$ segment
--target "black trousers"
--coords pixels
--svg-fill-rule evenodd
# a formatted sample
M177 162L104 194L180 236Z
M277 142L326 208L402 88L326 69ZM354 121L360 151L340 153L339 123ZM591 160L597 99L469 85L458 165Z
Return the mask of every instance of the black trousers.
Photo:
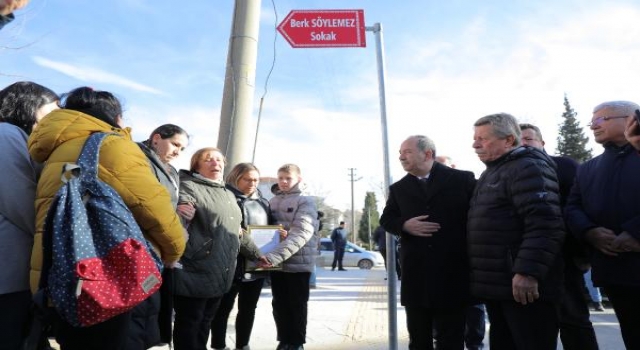
M485 302L490 324L490 345L491 349L508 350L556 350L559 327L557 306L554 302L538 300L531 304L524 305L511 301L489 301Z
M310 272L291 273L287 272L273 271L271 274L271 282L273 314L277 330L277 338L281 343L293 345L303 345L306 341L307 311L309 296L309 284Z
M619 322L623 340L627 349L640 349L640 319L640 287L626 286L605 286L604 289L613 307Z
M170 343L172 340L173 310L174 270L171 268L165 267L162 273L162 278L163 282L159 291L161 303L160 304L160 309L158 313L158 321L160 340L163 343Z
M57 318L57 330L56 339L62 350L89 349L144 350L157 345L159 340L157 317L160 301L160 293L156 292L131 310L94 326L86 327L74 327L60 318Z
M332 264L332 268L335 269L337 264L340 270L341 269L343 268L343 261L345 250L345 248L335 247L334 256L334 258Z
M459 350L464 350L464 340L465 322L467 307L465 304L457 308L434 308L419 306L405 306L408 332L409 332L409 350L415 350L434 349L434 332L435 336L436 349L441 350L448 350L452 349Z
M60 350L84 350L88 349L97 350L120 350L125 349L128 341L129 329L131 323L131 319L132 310L114 317L104 322L88 327L74 327L62 319L58 319L58 329L56 339L60 346Z
M211 324L211 347L215 349L221 349L226 347L226 335L228 319L234 305L237 295L238 299L238 310L235 323L236 337L236 343L235 348L240 349L249 344L255 317L255 311L264 282L264 278L260 278L252 281L238 282L234 283L229 292L223 295L218 309Z
M395 267L398 278L399 280L401 276L401 270L400 266L399 255L397 251L396 252L396 262ZM387 252L386 248L381 248L379 251L383 258L385 267L385 270L387 270Z
M565 264L565 293L559 308L559 317L560 337L564 350L595 350L599 349L594 329L590 319L590 314L587 302L584 297L586 288L582 271L575 266L574 262L567 261Z
M131 317L128 329L128 339L125 348L127 350L144 350L159 344L160 338L158 318L158 314L160 309L161 297L159 290L134 308L131 312Z
M7 350L19 349L21 343L26 335L27 328L30 317L31 297L30 290L17 292L0 295L0 349Z
M222 297L206 298L196 298L174 295L174 304L175 316L173 338L175 350L207 350L207 343L209 336L210 326Z

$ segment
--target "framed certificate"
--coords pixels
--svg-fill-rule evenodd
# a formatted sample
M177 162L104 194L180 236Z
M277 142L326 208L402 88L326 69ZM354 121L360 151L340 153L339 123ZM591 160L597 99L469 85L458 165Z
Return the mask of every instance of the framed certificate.
M246 234L250 236L263 255L275 249L281 241L279 230L282 226L272 225L265 226L251 225L247 227L247 232ZM245 264L245 271L255 271L278 270L282 269L282 265L275 266L268 268L261 268L257 266L256 262L246 259Z

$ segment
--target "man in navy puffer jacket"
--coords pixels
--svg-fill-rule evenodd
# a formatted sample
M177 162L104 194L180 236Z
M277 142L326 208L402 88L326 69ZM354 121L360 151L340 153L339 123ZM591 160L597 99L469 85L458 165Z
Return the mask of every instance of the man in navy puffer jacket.
M640 158L625 138L625 128L628 120L640 107L636 103L625 101L613 101L600 104L594 108L592 120L589 125L596 141L604 146L604 153L582 164L578 169L575 182L570 194L565 211L568 227L573 235L589 244L591 250L592 279L595 286L603 288L613 307L620 324L621 333L627 349L640 349L640 335L637 331L637 326L640 322L640 178Z

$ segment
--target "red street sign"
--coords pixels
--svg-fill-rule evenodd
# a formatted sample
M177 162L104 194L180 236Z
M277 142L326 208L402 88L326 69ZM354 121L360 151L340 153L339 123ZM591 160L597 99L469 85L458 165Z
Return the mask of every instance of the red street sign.
M292 10L278 26L277 29L290 44L294 48L344 47L366 47L365 35L364 14L364 10Z

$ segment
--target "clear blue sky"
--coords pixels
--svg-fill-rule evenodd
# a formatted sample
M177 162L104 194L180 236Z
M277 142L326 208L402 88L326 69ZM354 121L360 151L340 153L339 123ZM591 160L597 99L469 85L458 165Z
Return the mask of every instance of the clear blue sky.
M374 37L367 33L368 48L328 49L291 49L274 28L291 9L364 9L366 24L383 23L387 68L387 95L392 176L397 180L403 173L396 156L400 142L411 134L426 134L435 140L438 153L451 156L458 167L471 170L479 175L483 168L471 149L473 121L489 113L510 112L523 121L541 126L549 153L554 153L556 135L566 92L583 125L590 119L592 107L605 100L624 99L639 102L640 10L639 1L543 1L327 0L279 0L275 3L265 0L262 4L255 100L256 111L275 53L275 66L267 87L256 159L263 176L274 176L277 168L286 161L299 164L312 190L339 208L350 207L348 168L357 168L356 209L363 206L364 191L375 191L381 200L382 159ZM32 80L62 93L83 85L113 92L125 102L125 122L133 128L136 140L143 140L154 127L171 121L184 127L194 138L177 165L184 168L194 150L204 146L216 146L225 67L233 7L233 1L172 2L145 0L82 1L78 0L32 0L26 8L17 12L15 21L0 31L0 88L19 80ZM592 144L596 155L602 151L599 145Z

